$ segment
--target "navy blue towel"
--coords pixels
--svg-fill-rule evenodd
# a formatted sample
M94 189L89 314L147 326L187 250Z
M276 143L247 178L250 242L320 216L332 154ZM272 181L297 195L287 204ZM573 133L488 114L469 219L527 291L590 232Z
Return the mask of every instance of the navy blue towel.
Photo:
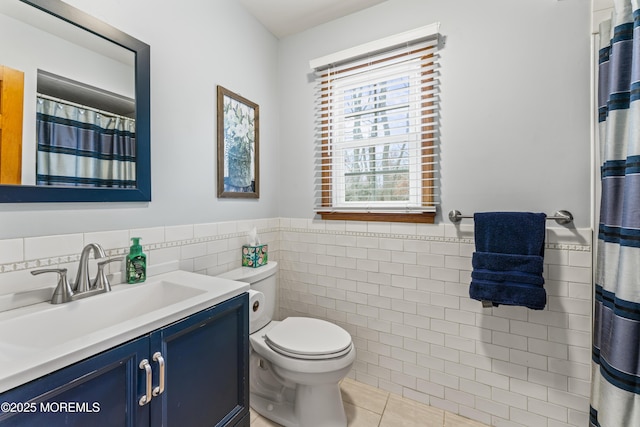
M472 264L473 268L470 289L470 297L477 300L492 302L495 307L501 304L525 306L534 309L543 309L546 304L546 293L544 289L543 268L544 242L546 222L546 215L542 213L497 212L493 213L478 213L474 215L475 225L475 239L476 251L473 255Z
M488 212L474 214L474 235L477 252L483 252L522 255L536 255L543 256L546 221L545 213L511 212Z
M494 253L480 252L476 251L473 255L472 260L472 266L474 270L479 269L502 271L517 271L534 274L541 274L543 270L543 256L528 256L509 254Z
M488 270L474 270L472 273L472 279L497 282L507 282L536 285L540 286L544 284L544 280L541 275L529 274L516 271L512 271L504 272Z

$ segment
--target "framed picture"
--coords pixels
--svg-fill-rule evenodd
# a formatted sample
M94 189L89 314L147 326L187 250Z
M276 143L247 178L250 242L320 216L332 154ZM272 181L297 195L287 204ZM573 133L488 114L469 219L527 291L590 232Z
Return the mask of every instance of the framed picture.
M217 86L217 146L218 150L217 171L218 198L259 198L259 106L243 97L226 89L221 86Z

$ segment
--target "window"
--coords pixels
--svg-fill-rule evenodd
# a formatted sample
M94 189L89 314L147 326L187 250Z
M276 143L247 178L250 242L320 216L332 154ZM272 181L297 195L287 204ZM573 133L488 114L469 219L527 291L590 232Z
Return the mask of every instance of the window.
M433 222L437 203L438 141L438 34L433 32L433 27L427 27L427 35L415 40L404 41L401 48L396 47L353 55L353 50L335 55L348 57L323 65L314 66L318 83L315 102L316 128L316 168L315 172L316 210L324 219L348 219L417 222Z

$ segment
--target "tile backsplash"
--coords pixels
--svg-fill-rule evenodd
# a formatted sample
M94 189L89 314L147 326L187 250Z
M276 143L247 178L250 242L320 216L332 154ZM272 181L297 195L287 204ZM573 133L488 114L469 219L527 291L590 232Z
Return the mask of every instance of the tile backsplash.
M44 236L20 239L0 240L0 296L33 290L38 288L55 286L55 277L47 275L32 276L29 271L40 268L67 268L70 280L75 276L81 251L87 243L99 243L105 250L108 256L121 256L128 253L132 237L140 237L143 250L147 255L149 266L178 261L181 269L205 274L214 275L240 266L242 244L246 243L248 230L255 225L262 240L271 243L271 251L277 250L279 235L279 218L258 220L187 225L62 235ZM108 266L112 274L120 271L121 265L116 263Z
M592 234L590 229L547 228L544 271L548 303L544 310L536 311L520 307L483 308L480 302L468 298L473 246L473 226L322 221L291 218L267 219L0 240L0 296L56 285L54 276L31 276L30 270L46 267L68 268L71 278L75 275L81 247L90 242L100 243L110 257L127 254L131 237L140 237L150 267L177 261L181 269L213 275L241 266L241 246L246 243L247 231L256 226L262 243L269 244L270 260L279 261L279 318L295 315L323 318L338 324L352 333L358 357L350 376L361 382L489 424L497 426L542 426L553 427L587 425L589 408L592 287ZM110 264L112 274L121 266Z

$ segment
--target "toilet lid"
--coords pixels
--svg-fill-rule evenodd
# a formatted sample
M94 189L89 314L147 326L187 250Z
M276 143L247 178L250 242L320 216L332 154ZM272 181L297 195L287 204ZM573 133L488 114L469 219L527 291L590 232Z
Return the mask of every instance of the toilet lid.
M352 342L350 334L339 326L323 320L303 317L288 317L265 334L265 341L273 350L286 356L304 359L327 359L341 356L351 350Z

